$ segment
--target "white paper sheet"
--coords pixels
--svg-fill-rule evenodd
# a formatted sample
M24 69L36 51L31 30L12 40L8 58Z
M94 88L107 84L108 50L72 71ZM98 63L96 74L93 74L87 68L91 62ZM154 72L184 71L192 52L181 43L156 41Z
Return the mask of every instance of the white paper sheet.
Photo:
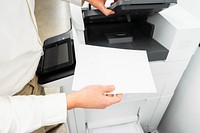
M94 46L83 45L79 45L77 48L76 60L77 60L74 77L73 84L73 90L79 90L84 87L90 85L114 85L116 88L113 93L156 93L156 88L152 76L149 64L147 57L146 51L130 50L119 49L113 48L109 48Z

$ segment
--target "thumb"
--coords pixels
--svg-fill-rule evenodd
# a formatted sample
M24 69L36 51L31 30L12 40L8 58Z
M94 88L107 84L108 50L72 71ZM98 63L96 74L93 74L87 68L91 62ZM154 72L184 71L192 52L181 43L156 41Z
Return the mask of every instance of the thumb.
M103 93L107 93L111 92L115 90L115 87L112 85L106 85L108 86L103 86L101 90L102 90Z

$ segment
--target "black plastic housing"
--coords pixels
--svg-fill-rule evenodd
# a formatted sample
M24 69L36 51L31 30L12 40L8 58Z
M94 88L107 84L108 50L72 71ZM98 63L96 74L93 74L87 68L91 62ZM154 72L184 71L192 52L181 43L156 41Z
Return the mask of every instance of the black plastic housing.
M107 47L126 49L141 50L146 50L148 57L149 61L166 60L169 50L160 44L160 43L153 39L154 25L147 22L147 18L152 15L164 9L165 8L169 7L169 3L146 4L127 4L120 3L112 7L115 12L115 15L106 16L102 14L99 10L83 10L83 15L85 27L85 38L86 44L91 45Z
M45 41L44 44L43 48L44 54L41 58L40 61L37 71L38 78L38 82L39 84L43 84L47 83L63 78L70 76L74 74L75 64L76 64L74 46L73 41L70 37L69 33L66 33L53 37L50 38Z

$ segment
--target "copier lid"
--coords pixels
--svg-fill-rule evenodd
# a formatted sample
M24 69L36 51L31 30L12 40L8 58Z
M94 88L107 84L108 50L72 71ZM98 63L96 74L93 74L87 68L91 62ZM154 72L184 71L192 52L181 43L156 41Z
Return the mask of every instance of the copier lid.
M116 2L109 7L108 8L116 12L115 13L115 14L107 16L103 15L104 14L100 11L96 9L84 8L83 11L83 17L85 21L94 22L106 22L118 19L122 16L125 15L130 14L134 19L138 19L138 17L146 18L149 16L159 12L160 11L170 6L171 3L175 3L178 1L176 0L120 0Z

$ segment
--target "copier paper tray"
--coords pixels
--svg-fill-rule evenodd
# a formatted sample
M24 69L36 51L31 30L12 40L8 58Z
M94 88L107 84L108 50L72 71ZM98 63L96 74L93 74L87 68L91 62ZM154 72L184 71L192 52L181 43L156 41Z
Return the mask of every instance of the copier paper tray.
M152 38L154 30L154 26L146 21L149 16L156 13L169 6L169 4L163 3L165 4L160 4L128 5L121 3L116 3L113 8L116 14L108 16L104 16L100 11L96 10L83 10L83 15L85 27L85 38L86 44L107 47L127 49L140 50L146 50L148 57L149 61L165 60L168 54L168 50L158 42Z

